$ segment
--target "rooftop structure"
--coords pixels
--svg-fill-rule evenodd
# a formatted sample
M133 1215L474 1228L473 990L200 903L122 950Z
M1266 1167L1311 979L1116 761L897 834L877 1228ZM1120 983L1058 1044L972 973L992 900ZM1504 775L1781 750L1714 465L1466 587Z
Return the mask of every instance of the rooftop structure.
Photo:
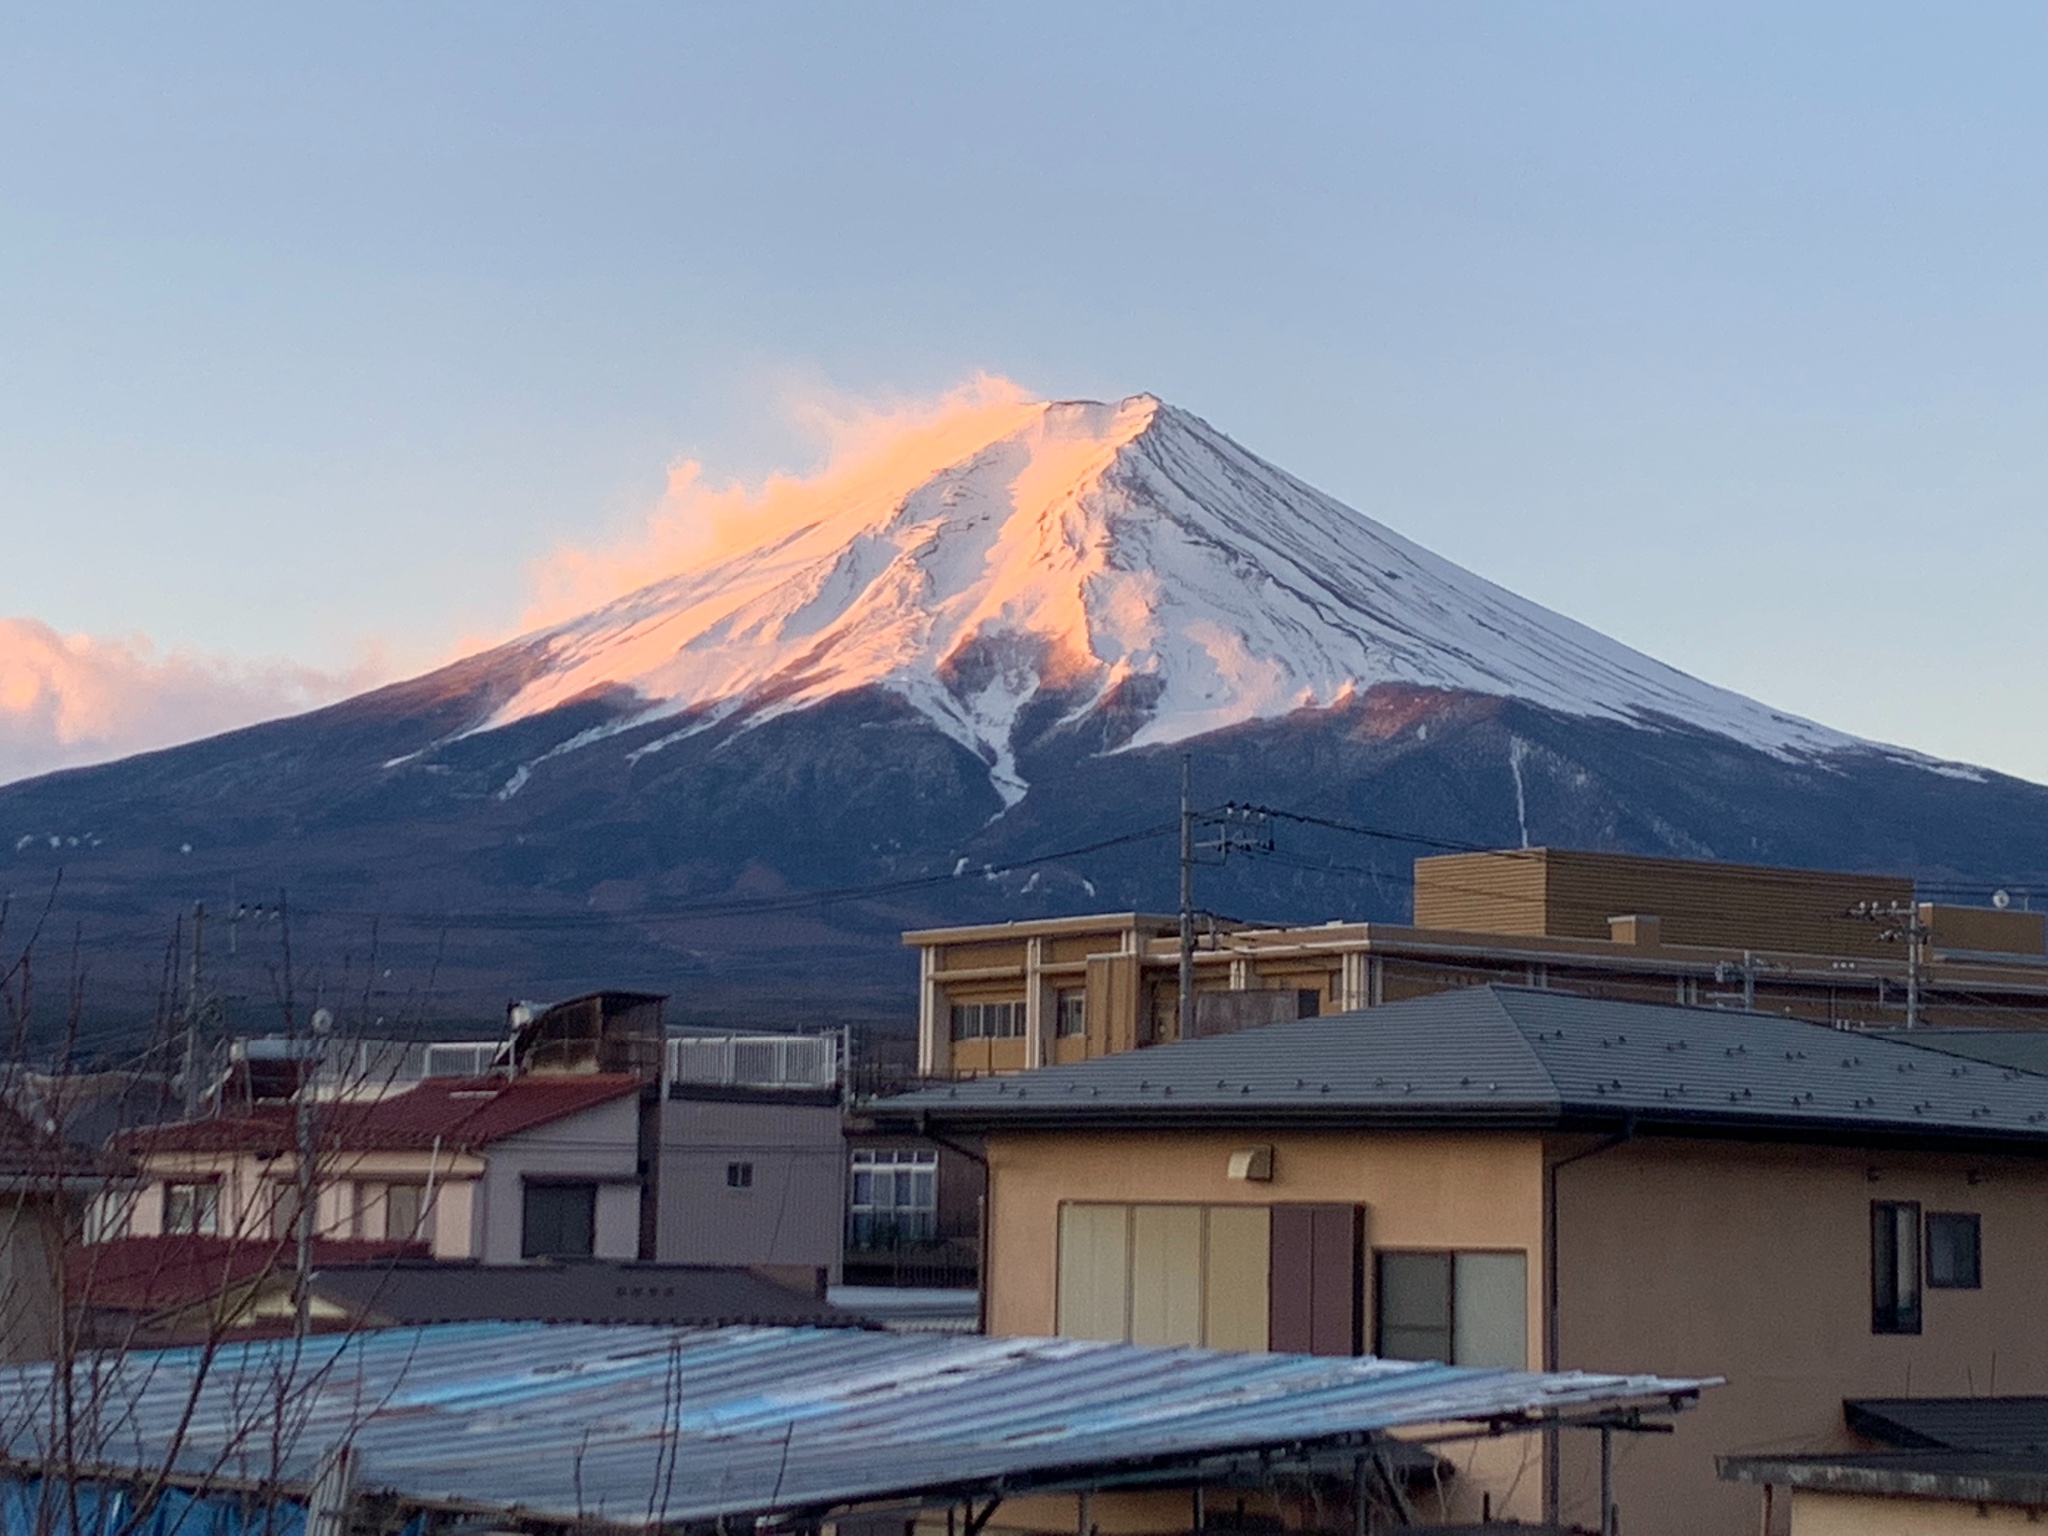
M591 1260L527 1265L426 1262L323 1264L311 1278L314 1296L345 1310L353 1326L387 1327L486 1321L693 1327L756 1326L859 1327L863 1319L817 1296L746 1268Z
M1845 1422L1855 1434L1889 1448L1881 1451L1725 1456L1717 1463L1722 1479L1764 1488L1767 1520L1783 1516L1792 1536L1853 1529L1868 1536L1915 1536L1922 1531L2037 1524L2048 1511L2048 1397L1987 1397L1853 1400L1843 1403Z
M2048 914L1916 902L1911 882L1900 878L1537 848L1416 860L1414 922L1277 926L1202 922L1194 962L1194 1034L1218 1034L1322 1013L1355 1010L1485 982L1532 985L1633 1001L1746 1006L1853 1026L2048 1026ZM1130 1051L1179 1038L1178 917L1124 913L906 932L904 942L920 951L920 1070L931 1076L1006 1072Z
M1616 1002L1539 989L1485 985L1373 1009L1312 1019L1016 1077L994 1076L931 1087L877 1104L882 1117L948 1128L1047 1125L1410 1125L1526 1128L1739 1129L1759 1134L1875 1134L1901 1139L2023 1144L2048 1150L2048 1078L1959 1059L1895 1038L1833 1030L1773 1015Z

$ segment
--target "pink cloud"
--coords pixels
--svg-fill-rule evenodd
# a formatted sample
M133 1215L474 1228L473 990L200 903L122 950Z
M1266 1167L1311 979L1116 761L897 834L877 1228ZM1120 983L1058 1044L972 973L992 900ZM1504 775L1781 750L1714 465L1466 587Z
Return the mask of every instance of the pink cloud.
M338 674L281 663L247 663L180 650L161 653L146 636L112 639L63 634L35 619L0 618L0 783L180 743L331 702L381 681L386 669L379 658Z
M1021 425L1040 409L1035 397L1006 378L984 374L938 397L874 403L812 389L792 393L784 402L789 418L824 447L825 467L811 476L773 475L757 486L706 484L701 463L685 460L669 466L667 491L641 527L622 539L599 547L564 546L531 567L532 600L523 623L530 629L573 618L608 601L728 553L751 547L859 502L904 495L947 464Z

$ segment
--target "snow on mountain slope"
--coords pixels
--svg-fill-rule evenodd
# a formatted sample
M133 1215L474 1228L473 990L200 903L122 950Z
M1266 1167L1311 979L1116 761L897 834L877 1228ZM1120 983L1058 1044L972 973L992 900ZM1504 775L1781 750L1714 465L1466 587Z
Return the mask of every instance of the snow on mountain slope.
M666 717L689 716L642 753L728 718L756 722L862 687L894 691L984 760L1006 803L1024 795L1010 739L1021 708L1051 688L1082 717L1126 683L1142 683L1151 715L1128 745L1170 743L1241 722L1339 702L1382 682L1510 696L1565 713L1652 728L1697 727L1784 758L1820 756L1862 742L1690 677L1467 572L1267 464L1193 416L1144 395L1118 402L1028 404L1001 413L981 445L903 467L814 519L741 550L710 553L698 565L519 643L543 655L539 674L477 730L525 719L597 690L630 688L643 702L622 718L555 751Z

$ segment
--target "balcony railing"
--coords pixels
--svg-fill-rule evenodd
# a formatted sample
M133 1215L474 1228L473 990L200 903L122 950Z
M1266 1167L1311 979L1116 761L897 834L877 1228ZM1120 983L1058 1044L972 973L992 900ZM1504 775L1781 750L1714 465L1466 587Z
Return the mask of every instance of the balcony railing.
M677 1036L667 1039L667 1079L674 1083L767 1089L831 1089L839 1086L841 1041L839 1035L731 1035L717 1036Z

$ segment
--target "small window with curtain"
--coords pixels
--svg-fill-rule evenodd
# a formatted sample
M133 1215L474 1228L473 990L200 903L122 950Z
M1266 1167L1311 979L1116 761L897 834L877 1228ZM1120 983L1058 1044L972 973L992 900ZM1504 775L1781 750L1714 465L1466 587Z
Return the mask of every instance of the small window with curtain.
M1381 1251L1377 1257L1376 1355L1389 1359L1430 1360L1465 1366L1484 1366L1519 1370L1527 1368L1527 1259L1523 1252L1429 1252Z
M166 1182L163 1187L163 1207L161 1229L166 1235L217 1235L219 1230L219 1186L217 1181Z
M1871 1206L1871 1329L1876 1334L1918 1334L1922 1332L1920 1206L1912 1202L1873 1202Z
M1981 1219L1976 1213L1934 1212L1926 1216L1927 1284L1929 1288L1952 1289L1981 1289Z
M1056 1034L1062 1038L1080 1037L1086 1034L1087 1027L1085 990L1079 989L1064 989L1057 992L1056 1011Z
M425 1239L429 1234L425 1230L425 1184L395 1183L386 1187L384 1213L384 1238L409 1241Z

